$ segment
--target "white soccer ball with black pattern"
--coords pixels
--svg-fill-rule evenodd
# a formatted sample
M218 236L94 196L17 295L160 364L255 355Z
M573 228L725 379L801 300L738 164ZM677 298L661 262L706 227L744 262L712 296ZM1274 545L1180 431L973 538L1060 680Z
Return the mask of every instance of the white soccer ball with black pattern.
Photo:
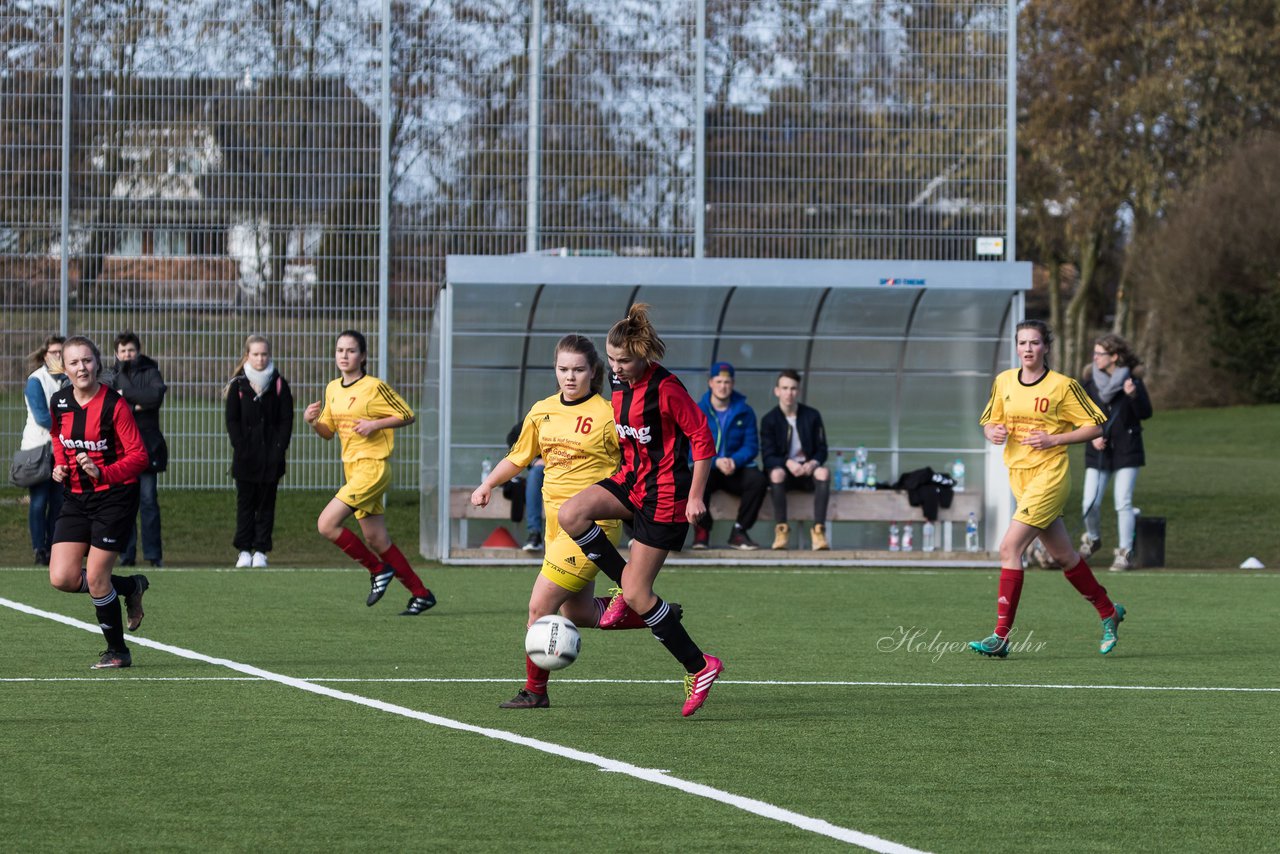
M579 631L571 621L559 615L550 615L539 618L529 628L526 635L525 644L526 653L536 666L548 670L558 670L568 667L576 660L580 652L581 638Z

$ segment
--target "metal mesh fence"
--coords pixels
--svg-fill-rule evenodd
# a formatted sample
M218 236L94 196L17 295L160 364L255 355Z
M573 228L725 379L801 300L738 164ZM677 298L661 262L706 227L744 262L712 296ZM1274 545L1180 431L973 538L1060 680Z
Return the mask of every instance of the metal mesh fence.
M51 331L85 332L105 347L124 329L136 330L170 385L161 419L172 450L166 487L230 487L220 396L249 333L265 334L300 406L287 487L331 487L338 478L337 450L309 437L299 414L332 377L335 332L353 326L369 334L372 367L419 407L432 308L447 254L549 253L800 258L979 259L977 237L1006 241L1008 5L973 2L626 0L530 4L511 0L430 0L342 3L179 0L11 0L0 12L0 327L8 342L1 427L14 448L25 417L21 388L31 365L23 359ZM414 428L407 429L396 453L397 483L408 487L418 475Z

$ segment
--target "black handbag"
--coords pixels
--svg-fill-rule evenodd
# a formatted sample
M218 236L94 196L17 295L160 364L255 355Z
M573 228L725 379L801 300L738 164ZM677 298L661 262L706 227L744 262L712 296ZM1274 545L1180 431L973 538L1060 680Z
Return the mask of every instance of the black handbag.
M14 455L10 469L10 480L17 487L31 487L40 485L51 479L53 460L51 444L44 444L36 448L18 450Z

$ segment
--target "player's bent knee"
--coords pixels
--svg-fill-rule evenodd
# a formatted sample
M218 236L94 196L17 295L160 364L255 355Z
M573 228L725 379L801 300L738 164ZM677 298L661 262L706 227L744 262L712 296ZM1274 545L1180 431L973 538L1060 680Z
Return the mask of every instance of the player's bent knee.
M582 536L588 526L584 516L572 501L561 506L557 512L557 520L560 528L572 537Z
M79 592L81 585L81 580L78 574L74 581L67 577L51 577L50 582L53 587L58 590L64 592Z

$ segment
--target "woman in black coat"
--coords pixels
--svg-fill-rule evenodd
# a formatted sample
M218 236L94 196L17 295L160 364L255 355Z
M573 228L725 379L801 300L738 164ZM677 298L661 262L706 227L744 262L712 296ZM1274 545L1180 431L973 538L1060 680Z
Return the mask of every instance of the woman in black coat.
M1141 422L1153 414L1151 403L1140 373L1140 361L1123 337L1107 333L1094 343L1092 364L1084 370L1082 385L1086 392L1108 416L1103 435L1084 446L1086 470L1082 510L1086 529L1081 538L1081 552L1086 556L1096 551L1100 543L1100 512L1103 494L1109 481L1114 482L1114 502L1117 518L1118 540L1111 569L1116 572L1132 568L1136 522L1133 504L1133 494L1139 467L1146 465Z
M237 486L237 524L233 543L238 552L236 567L267 567L267 553L271 551L277 486L286 469L286 454L291 438L294 413L293 400L289 385L272 364L269 341L264 337L252 334L246 341L241 365L226 388L226 427L233 449L232 475Z

